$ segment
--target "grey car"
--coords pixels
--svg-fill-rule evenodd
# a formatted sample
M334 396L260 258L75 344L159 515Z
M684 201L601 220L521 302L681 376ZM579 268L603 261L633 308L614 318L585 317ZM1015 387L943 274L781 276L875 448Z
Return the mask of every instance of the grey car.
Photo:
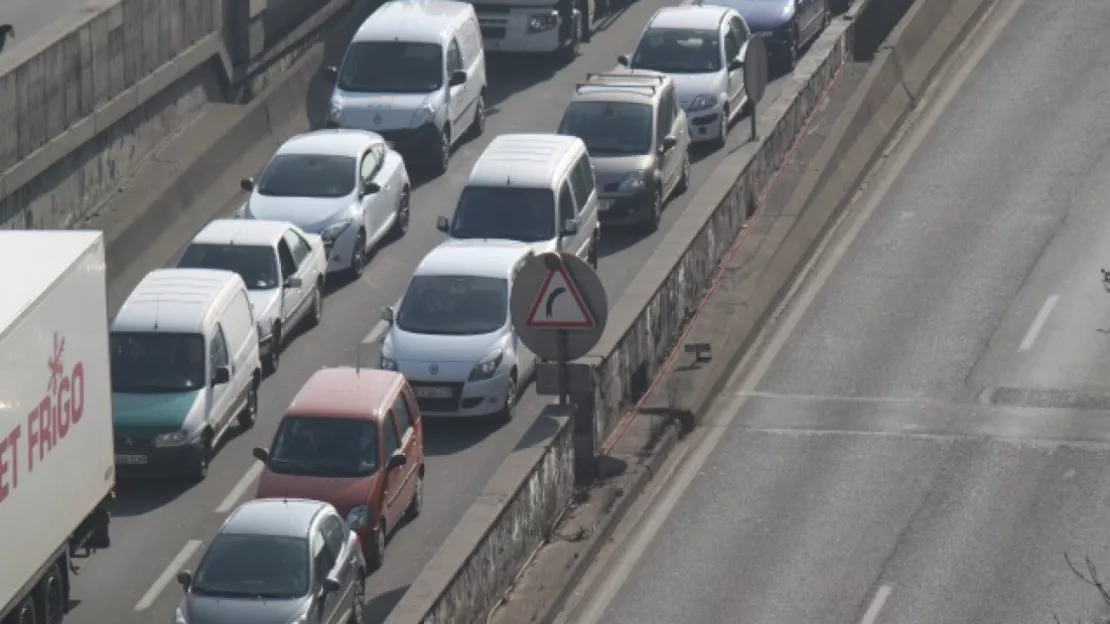
M609 73L588 75L587 81L578 85L556 133L580 137L587 147L601 204L599 213L601 223L616 225L638 224L652 233L659 228L662 210L668 198L687 189L690 178L689 133L685 114L679 104L673 79L659 72L619 68Z
M365 589L366 567L358 539L332 505L323 502L295 499L258 499L243 504L229 516L209 545L195 572L181 571L177 577L186 592L175 614L175 624L337 624L343 623L361 624Z
M731 8L739 12L753 33L764 36L769 54L782 70L789 72L794 69L802 48L818 36L829 23L833 9L849 4L851 0L695 0L695 5L710 5Z

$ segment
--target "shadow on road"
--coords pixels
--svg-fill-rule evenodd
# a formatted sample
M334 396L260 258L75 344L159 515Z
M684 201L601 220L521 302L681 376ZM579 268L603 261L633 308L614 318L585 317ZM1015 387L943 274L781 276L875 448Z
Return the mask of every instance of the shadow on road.
M463 417L453 418L437 418L425 416L424 421L424 450L426 455L433 456L444 456L460 452L480 443L503 426L504 422L493 417L489 418L469 418Z
M406 584L374 597L367 601L364 610L364 621L368 624L373 623L384 622L389 614L400 601L404 594L410 586Z

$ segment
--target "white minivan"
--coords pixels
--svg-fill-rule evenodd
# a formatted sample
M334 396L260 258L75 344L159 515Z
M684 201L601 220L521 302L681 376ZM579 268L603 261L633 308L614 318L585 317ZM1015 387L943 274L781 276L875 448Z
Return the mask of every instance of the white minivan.
M197 479L205 478L213 451L234 422L245 429L255 425L258 413L258 392L261 376L258 336L245 285L239 274L226 270L170 268L152 271L138 284L118 312L109 331L114 431L116 443L116 467L119 474L176 475L183 473Z
M575 254L597 268L600 235L598 194L586 146L580 138L570 135L538 134L504 134L494 139L475 163L467 185L463 190L452 218L437 217L437 228L453 239L503 239L529 243L536 254L559 251Z
M380 134L410 161L428 164L437 174L446 171L452 146L468 135L480 135L485 127L487 78L481 34L474 8L470 3L441 0L416 2L388 2L368 17L354 36L339 67L324 70L335 84L328 117L328 126L368 130Z

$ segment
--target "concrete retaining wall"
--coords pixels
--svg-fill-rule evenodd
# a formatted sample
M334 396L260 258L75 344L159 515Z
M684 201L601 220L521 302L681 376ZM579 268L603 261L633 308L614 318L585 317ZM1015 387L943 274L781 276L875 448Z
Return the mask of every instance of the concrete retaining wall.
M207 102L241 100L294 60L321 27L355 2L348 0L101 0L88 2L82 10L65 17L0 56L0 228L63 228L79 226L160 143L185 128Z

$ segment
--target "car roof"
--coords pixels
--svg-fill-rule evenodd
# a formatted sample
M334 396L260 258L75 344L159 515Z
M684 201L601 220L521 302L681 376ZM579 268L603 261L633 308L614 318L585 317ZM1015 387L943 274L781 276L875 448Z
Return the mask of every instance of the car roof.
M666 7L658 11L649 23L649 28L686 29L700 29L715 28L727 14L735 13L735 10L727 7L708 5L693 6L689 5Z
M574 101L631 102L653 104L657 102L665 86L673 80L664 73L648 70L632 70L622 67L613 71L597 74L588 74L586 81L577 85Z
M255 246L275 246L287 231L294 226L289 222L243 219L219 219L211 222L200 231L194 238L192 243L199 244L213 244Z
M291 154L326 155L358 157L369 145L386 142L379 134L368 131L351 129L324 129L295 135L280 146L276 154L284 155Z
M314 373L301 388L284 415L302 418L332 418L379 419L382 415L381 407L391 407L393 399L403 385L404 377L399 373L385 370L348 367L323 368Z
M313 521L320 512L328 508L329 504L318 501L298 499L262 498L248 501L243 503L231 513L220 530L220 534L245 534L290 537L308 537L308 531Z
M439 0L426 0L419 2L386 2L363 22L351 42L389 41L444 44L454 33L455 29L471 15L473 8L469 3Z
M486 148L473 167L469 181L470 186L514 186L550 188L552 181L570 156L585 152L584 143L577 137L553 134L527 133L498 135Z
M116 332L140 332L203 333L211 302L232 284L242 279L235 272L216 269L167 268L150 271L133 290L117 313L111 329Z
M38 298L43 297L69 268L77 264L93 245L103 246L101 232L88 230L78 231L36 230L0 230L0 269L4 277L4 295L0 297L0 335L4 334L26 310L30 309ZM91 259L103 274L103 255ZM88 268L89 259L82 262Z
M532 248L529 244L510 240L463 239L446 241L427 253L415 270L414 276L435 276L433 275L509 278L517 263L532 252Z

